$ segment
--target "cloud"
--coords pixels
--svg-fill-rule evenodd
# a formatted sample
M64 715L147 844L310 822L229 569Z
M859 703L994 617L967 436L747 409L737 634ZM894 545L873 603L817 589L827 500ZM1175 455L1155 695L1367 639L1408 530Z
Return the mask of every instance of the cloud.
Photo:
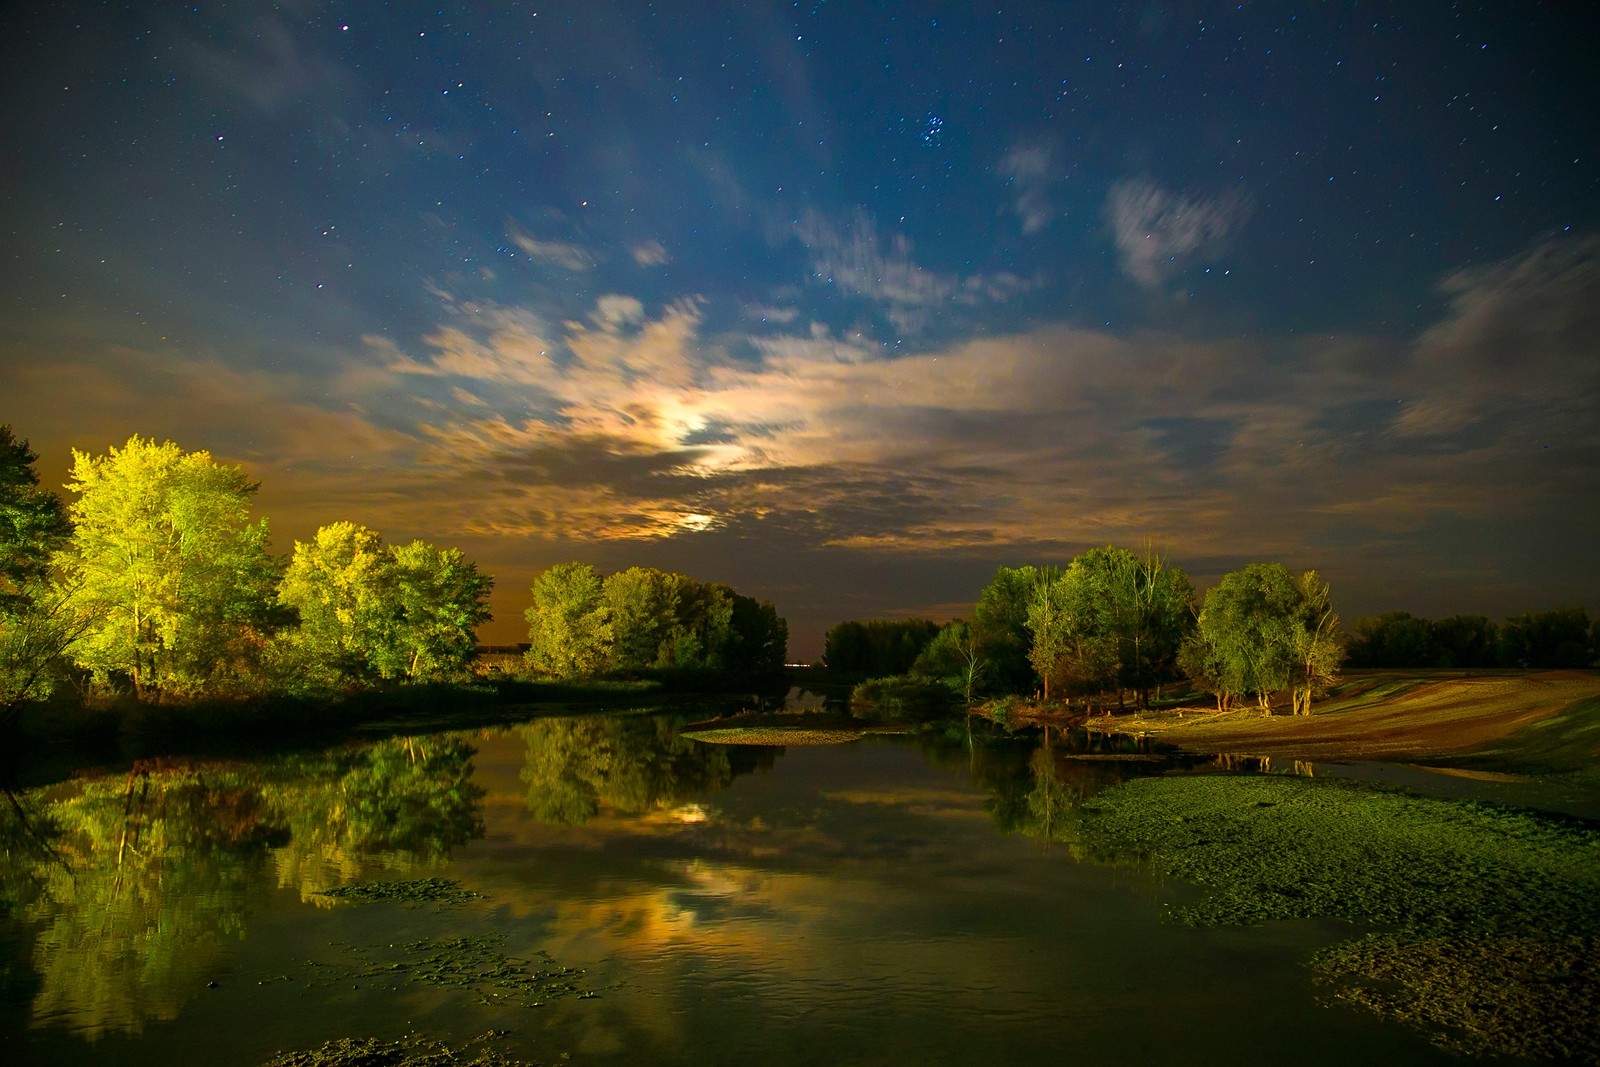
M997 169L1010 188L1013 209L1021 222L1024 234L1037 233L1047 227L1060 216L1060 211L1051 201L1050 188L1058 176L1051 148L1041 144L1014 146L999 162Z
M1564 434L1592 427L1600 399L1600 237L1583 237L1548 240L1502 263L1448 274L1438 287L1449 299L1448 314L1420 336L1406 382L1415 393L1396 425L1397 432L1411 437L1434 437L1458 433L1515 410L1537 410L1545 434Z
M919 333L927 329L935 315L959 303L1002 302L1036 285L1013 274L963 276L922 267L914 258L912 241L901 233L883 234L871 214L860 208L847 220L813 209L807 209L795 220L772 225L771 236L777 242L798 238L810 255L809 285L833 288L847 296L860 297L878 304L885 317L902 333Z
M1223 236L1243 225L1252 211L1249 203L1242 195L1230 194L1214 197L1188 197L1166 190L1147 178L1118 181L1109 191L1104 211L1112 230L1124 273L1144 287L1156 288L1183 269L1196 255L1212 251Z
M259 15L237 26L213 25L212 33L224 39L179 37L176 47L203 78L219 89L238 95L259 111L274 113L289 103L314 97L321 99L351 98L358 84L353 74L328 54L306 44L307 35L296 31L282 18Z
M578 245L562 241L538 239L512 222L508 227L508 238L519 248L534 259L553 264L571 272L584 272L594 267L596 261L594 256Z
M669 258L666 248L657 240L641 240L632 243L629 247L629 251L636 265L643 267L650 267L662 265L668 262Z

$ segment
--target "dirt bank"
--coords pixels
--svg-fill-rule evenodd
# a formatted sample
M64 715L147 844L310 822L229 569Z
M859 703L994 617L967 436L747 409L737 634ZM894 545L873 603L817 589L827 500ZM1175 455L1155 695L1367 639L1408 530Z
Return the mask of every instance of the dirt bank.
M1317 760L1448 761L1567 771L1600 767L1600 671L1554 671L1537 673L1381 672L1351 675L1308 716L1265 715L1253 707L1223 713L1197 708L1091 719L1090 729L1145 734L1191 751Z

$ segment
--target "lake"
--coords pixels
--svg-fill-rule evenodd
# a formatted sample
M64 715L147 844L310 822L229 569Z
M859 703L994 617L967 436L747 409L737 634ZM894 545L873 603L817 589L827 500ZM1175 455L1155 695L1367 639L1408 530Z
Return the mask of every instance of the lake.
M1075 830L1074 812L1125 778L1199 773L1205 767L1081 737L964 739L960 731L785 748L700 743L679 734L680 718L554 717L516 726L364 743L248 761L157 761L12 795L3 817L3 1045L7 1064L251 1064L339 1039L419 1034L459 1049L489 1033L500 1054L529 1062L595 1064L1230 1063L1276 1055L1311 1064L1459 1062L1416 1029L1328 996L1308 961L1362 931L1330 918L1195 927L1173 919L1200 891L1092 847Z

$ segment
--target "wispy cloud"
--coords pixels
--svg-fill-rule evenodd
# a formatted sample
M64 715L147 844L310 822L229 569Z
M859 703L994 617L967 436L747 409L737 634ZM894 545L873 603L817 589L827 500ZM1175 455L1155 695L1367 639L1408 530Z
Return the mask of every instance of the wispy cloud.
M662 265L670 260L665 246L658 241L651 239L634 241L629 247L629 251L636 265L643 267L650 267Z
M1250 202L1240 194L1227 194L1211 197L1184 195L1167 190L1145 177L1121 181L1112 186L1107 196L1105 214L1112 230L1123 272L1144 287L1155 288L1180 271L1197 255L1211 251L1220 239L1243 224L1251 214Z
M564 241L539 239L514 223L509 223L507 237L522 251L534 259L553 264L572 272L586 271L594 267L596 260L591 253L579 245Z
M1059 176L1052 149L1045 144L1034 143L1014 146L998 163L997 170L1009 187L1012 207L1019 219L1025 234L1033 234L1043 230L1059 217L1060 211L1052 201L1051 188Z
M806 248L810 258L809 285L832 288L848 296L860 297L875 303L889 321L904 333L921 333L939 311L960 304L1003 302L1036 284L1013 274L964 276L923 267L915 258L911 240L901 233L884 233L870 213L860 208L847 220L810 208L793 221L773 226L775 240L798 239Z

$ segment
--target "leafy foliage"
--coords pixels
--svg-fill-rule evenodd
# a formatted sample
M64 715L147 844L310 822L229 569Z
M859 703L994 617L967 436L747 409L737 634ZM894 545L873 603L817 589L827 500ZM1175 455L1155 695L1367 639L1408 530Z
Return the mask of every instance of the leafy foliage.
M1335 679L1343 651L1337 616L1332 609L1328 587L1313 570L1296 577L1280 564L1256 563L1227 574L1207 595L1199 616L1197 634L1180 655L1190 674L1218 694L1219 705L1244 694L1255 694L1263 709L1269 708L1272 691L1290 689L1295 712L1309 714L1312 696Z
M1032 691L1036 684L1036 676L1029 657L1033 636L1026 622L1036 587L1052 583L1060 574L1059 568L1026 565L1018 568L1000 567L982 592L974 610L974 638L981 651L991 687L1000 692Z
M787 644L787 626L769 602L759 602L718 583L705 583L681 574L636 566L601 578L590 565L574 562L552 566L534 581L532 606L527 610L530 644L527 661L536 671L560 677L592 676L606 672L715 671L736 679L763 679L781 673Z
M910 670L920 655L940 631L939 625L926 619L874 619L843 621L832 626L825 636L824 662L828 669L848 677L883 676L903 674Z
M291 633L292 662L301 676L327 684L352 684L378 679L439 680L462 670L473 654L475 627L490 618L486 600L493 582L457 549L442 549L422 541L394 547L384 545L379 533L346 521L319 528L312 543L298 543L278 589L278 601L298 614L299 627Z
M102 678L126 677L142 699L248 688L273 621L267 607L276 577L265 521L250 523L250 506L257 488L239 468L216 463L206 451L187 453L171 442L157 443L132 436L124 447L99 457L76 451L71 488L80 495L70 509L76 531L63 558L79 609L95 619L71 649L76 661Z
M1080 693L1133 689L1144 707L1148 705L1151 689L1176 677L1179 647L1193 620L1193 587L1182 570L1169 566L1153 551L1142 558L1127 550L1109 546L1092 549L1076 557L1058 577L1035 586L1026 619L1033 641L1029 658L1044 684L1047 698L1052 684L1059 690Z
M62 501L53 493L39 489L34 465L38 458L26 440L17 441L10 425L0 425L0 619L4 619L22 607L27 598L26 590L42 583L48 573L52 555L65 543L71 532L71 525Z

